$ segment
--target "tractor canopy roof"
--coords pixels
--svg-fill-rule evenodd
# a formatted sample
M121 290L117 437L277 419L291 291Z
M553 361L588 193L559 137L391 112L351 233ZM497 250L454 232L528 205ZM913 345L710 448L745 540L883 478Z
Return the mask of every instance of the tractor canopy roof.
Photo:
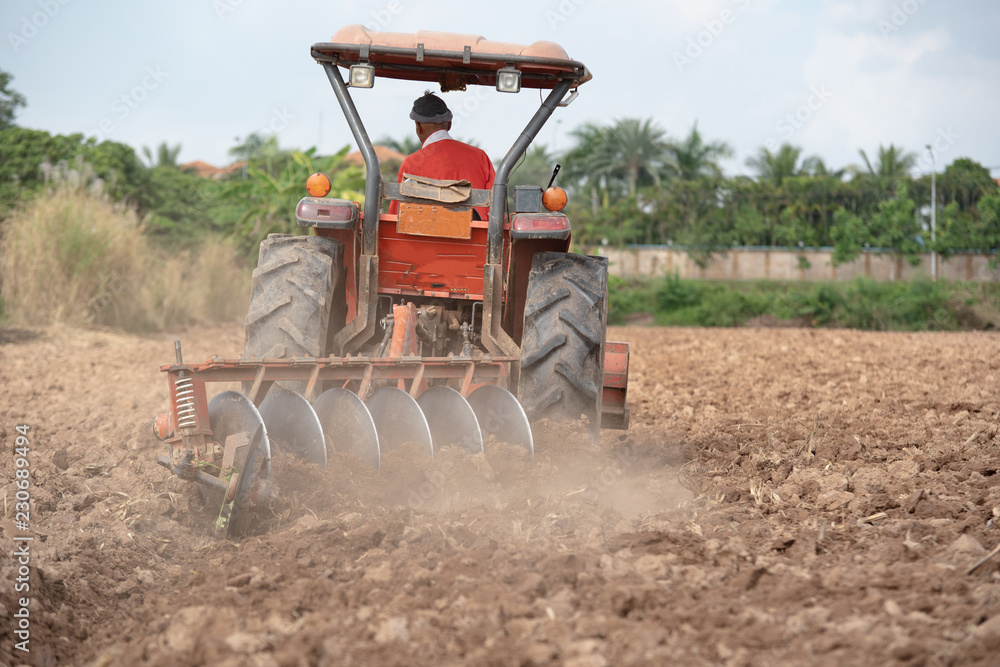
M521 72L521 87L551 89L561 80L571 81L574 87L591 79L591 74L583 64L569 58L564 49L552 41L538 41L528 46L487 40L481 36L429 31L409 33L374 32L358 24L339 29L329 42L315 43L310 52L317 61L328 62L347 68L353 65L366 63L374 67L375 75L389 78L439 82L442 91L463 90L469 85L495 86L500 68L515 67Z

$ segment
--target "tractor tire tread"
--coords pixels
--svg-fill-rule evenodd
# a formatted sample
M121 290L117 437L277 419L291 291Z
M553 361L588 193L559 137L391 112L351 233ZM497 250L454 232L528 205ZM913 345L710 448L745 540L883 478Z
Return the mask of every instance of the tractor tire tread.
M299 262L299 257L287 257L271 261L267 265L261 264L252 272L252 278L260 278L260 277L286 267L290 264L294 264Z
M562 287L551 292L550 294L546 295L537 302L529 304L525 310L524 316L531 318L535 317L560 301L570 296L570 291L567 287Z
M527 413L539 413L543 412L550 406L558 402L562 397L562 390L558 387L551 387L548 391L532 400L530 404L522 404Z
M343 246L339 241L321 237L271 234L261 242L258 267L252 274L251 300L246 322L244 357L263 358L324 357L326 345L331 309L343 259ZM305 388L305 381L275 383L299 392Z
M549 355L552 351L566 343L567 339L564 333L559 333L551 337L528 354L522 355L521 364L521 368L529 368L542 360Z
M608 267L606 258L542 251L533 257L525 301L518 397L532 422L545 418L562 421L586 419L595 440L600 428L604 346L606 334Z
M559 318L571 327L589 344L591 348L600 346L601 342L600 332L596 331L594 327L583 322L572 312L568 310L561 310L559 314Z
M288 304L291 300L290 295L284 294L277 297L251 310L248 314L246 320L247 325L255 323L261 319L270 315L280 308Z

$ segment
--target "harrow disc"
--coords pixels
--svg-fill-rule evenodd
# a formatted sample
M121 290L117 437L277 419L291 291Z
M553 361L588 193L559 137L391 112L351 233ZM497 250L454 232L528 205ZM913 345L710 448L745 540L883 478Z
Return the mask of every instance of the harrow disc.
M483 452L483 436L475 413L466 399L456 390L443 385L429 388L418 397L417 403L422 410L429 426L435 451L447 445L462 447L472 454Z
M496 385L482 385L470 393L467 400L474 412L484 436L492 436L498 441L524 447L533 456L533 440L530 425L523 408L516 398L508 390Z
M266 427L267 436L279 452L287 452L306 461L327 467L327 454L321 422L313 408L306 399L294 391L279 388L271 391L265 398L258 408L261 417Z
M229 537L240 537L248 533L253 521L255 507L265 500L271 488L266 481L270 478L262 473L270 467L270 458L268 450L268 439L264 431L264 427L260 425L254 433L245 456L237 467L239 474L235 490L231 492L232 502L223 507L219 519L218 528L225 528ZM263 494L264 498L255 497ZM264 480L264 487L260 485ZM261 494L261 488L265 489Z
M202 484L197 485L199 493L204 501L212 505L221 506L217 527L225 530L231 537L245 533L251 524L256 504L254 495L259 494L262 487L268 490L271 473L271 450L264 421L257 409L245 395L232 391L226 391L215 396L209 404L210 426L217 441L224 446L231 435L245 434L250 445L237 448L233 467L238 474L235 488L230 488L230 502L215 488Z
M266 477L270 478L270 461L271 455L267 432L263 419L255 406L245 395L234 391L225 391L215 396L210 402L208 407L210 426L216 441L224 446L229 436L245 432L249 438L255 433L258 427L262 427L264 437L263 441L266 454Z
M377 471L380 469L380 448L378 434L371 414L365 404L355 393L343 388L333 388L324 392L314 401L313 406L318 417L324 433L334 452L351 454L361 459Z
M407 393L395 387L383 387L370 396L366 402L377 430L379 441L383 451L388 451L408 442L415 442L423 448L433 458L433 440L427 420L417 402Z

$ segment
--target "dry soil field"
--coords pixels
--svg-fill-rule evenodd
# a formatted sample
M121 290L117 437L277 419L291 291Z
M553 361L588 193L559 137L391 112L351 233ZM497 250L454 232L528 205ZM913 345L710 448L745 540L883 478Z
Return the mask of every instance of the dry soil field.
M387 455L380 477L353 461L335 457L328 472L286 460L275 466L284 497L259 534L240 541L215 539L195 490L154 463L164 447L152 437L151 420L166 404L166 384L157 367L173 359L172 338L181 337L189 361L240 353L240 325L149 337L57 330L38 333L0 329L0 491L4 501L0 523L0 663L8 665L651 665L996 665L1000 654L1000 555L969 572L1000 540L1000 440L997 435L1000 334L907 334L791 329L612 329L610 337L632 341L629 432L605 431L596 446L564 426L538 428L534 467L517 451L497 444L479 459L448 451L432 462L405 449ZM15 426L30 425L30 654L14 650L15 596Z

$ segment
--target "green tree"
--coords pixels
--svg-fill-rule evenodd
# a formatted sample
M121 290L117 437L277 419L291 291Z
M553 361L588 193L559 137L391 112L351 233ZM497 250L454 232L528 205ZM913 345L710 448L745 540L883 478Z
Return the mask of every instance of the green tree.
M841 207L834 214L834 224L831 230L831 235L834 245L832 260L835 266L849 262L859 257L870 236L870 231L861 217Z
M991 176L989 170L979 163L968 158L960 158L953 161L937 179L937 195L940 203L945 205L955 202L961 212L972 212L981 197L998 191L998 184Z
M14 77L9 73L0 69L0 130L13 126L18 107L22 107L26 105L26 100L21 94L9 87Z
M145 213L143 221L146 232L159 246L171 249L194 247L209 234L224 234L228 232L225 216L215 215L222 204L221 197L224 185L211 179L203 178L194 173L184 172L170 166L157 166L149 170L149 195L144 203Z
M695 180L702 177L710 177L719 178L723 175L718 164L718 159L732 157L733 149L724 141L704 142L695 122L686 138L671 145L670 149L677 167L679 177L684 180Z
M776 186L781 186L785 179L808 173L817 167L818 158L812 157L802 158L802 148L786 143L780 146L777 151L772 153L767 147L761 147L756 155L747 158L745 164L755 172L756 177L759 182L766 182Z
M982 234L981 249L995 251L1000 250L1000 193L994 193L981 198L978 203L978 210L982 226Z
M141 150L150 167L165 167L176 168L178 156L181 150L181 145L179 143L172 147L164 141L157 148L155 156L148 146L144 146Z
M889 143L888 147L880 145L874 163L870 160L868 154L862 149L858 149L863 161L863 168L856 166L852 169L855 173L875 179L877 183L894 191L900 182L909 178L910 173L917 163L917 157L916 153L906 151Z
M238 144L229 150L230 155L241 161L248 162L252 160L258 159L263 155L265 146L268 142L268 138L260 133L255 132L249 135Z
M596 171L592 167L597 152L606 140L607 127L591 123L587 123L569 132L576 144L562 156L562 176L573 188L590 196L590 214L596 218L600 207L606 208L610 202L610 189L612 185L607 175Z
M350 149L346 147L331 157L317 157L315 147L304 151L287 151L288 156L274 175L264 166L249 166L247 179L230 181L221 194L224 206L228 207L225 218L236 217L231 232L246 249L251 250L270 233L303 233L295 221L295 206L305 193L305 184L309 175L318 171L324 172L330 177L332 186L329 196L363 202L364 174L363 169L345 162L344 157Z
M597 170L609 174L619 174L624 178L629 196L636 196L639 185L643 183L659 185L662 177L676 170L676 166L670 153L671 145L666 136L666 132L650 119L621 119L612 126L606 136L607 141L600 147L594 165Z
M98 177L103 180L105 192L113 199L126 199L142 206L147 194L148 182L146 171L132 147L112 141L97 142L95 138L85 138L82 134L54 135L44 131L11 126L0 131L0 204L8 207L23 194L35 191L43 184L45 177L43 165L53 166L60 163L75 164L79 158L90 165Z
M149 185L148 172L132 147L122 143L106 140L99 143L93 138L88 138L82 145L81 154L84 160L92 165L97 174L105 181L105 190L113 200L125 200L129 203L137 205L141 209L146 208L149 195Z
M282 149L275 135L266 135L259 133L252 133L239 144L230 149L229 154L235 157L246 166L243 172L245 178L250 167L256 167L264 170L273 176L277 176L280 171L291 157L294 151Z
M614 183L622 184L626 195L634 197L641 185L660 185L663 178L676 173L676 164L671 153L671 144L667 138L666 132L650 119L643 120L627 118L618 120L609 126L599 126L588 124L571 132L578 144L565 155L566 162L572 165L570 172L572 176L588 184L602 184L606 196Z
M904 182L901 186L898 196L881 201L874 213L869 216L856 215L841 208L836 212L834 229L830 231L834 241L834 263L841 263L856 258L865 244L878 248L889 249L905 258L913 265L920 264L920 254L928 250L929 236L923 229L921 222L916 214L916 205L909 195L909 186Z
M915 213L915 203L910 198L907 184L903 183L897 197L883 201L870 222L872 241L880 247L893 249L897 253L906 257L911 264L916 265L920 262L919 254L927 250L929 238L924 239L922 226Z
M979 198L977 208L971 212L962 211L958 201L952 201L942 210L938 217L935 249L943 256L947 257L956 252L964 250L969 251L996 252L1000 247L1000 194L989 194Z
M822 158L818 157L813 157L809 162L807 172L812 176L819 178L829 178L840 182L848 171L845 169L833 170L828 167Z

